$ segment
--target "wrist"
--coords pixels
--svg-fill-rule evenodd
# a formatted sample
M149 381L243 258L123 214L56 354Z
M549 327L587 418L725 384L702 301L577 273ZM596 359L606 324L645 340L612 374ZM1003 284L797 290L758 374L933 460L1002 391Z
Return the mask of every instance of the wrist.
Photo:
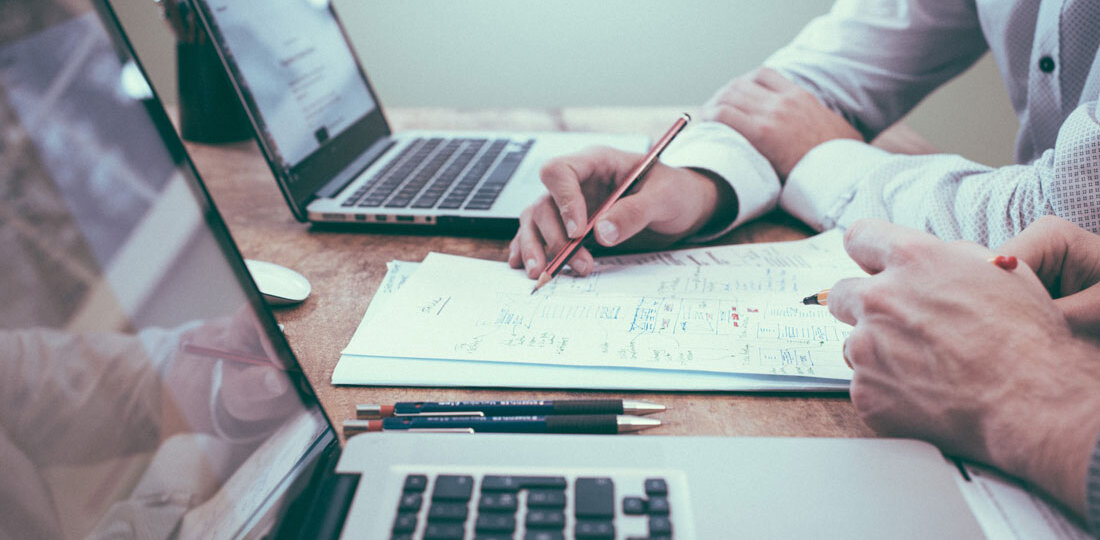
M1100 351L1094 346L1081 340L1070 339L1065 346L1048 348L1048 357L1058 361L1048 363L1036 362L1034 376L1013 389L1011 396L1002 396L1003 403L993 405L998 412L986 426L985 439L990 462L1002 470L1029 482L1051 495L1081 515L1085 513L1085 485L1088 466L1100 434Z
M705 236L725 230L736 220L738 213L738 198L733 189L727 181L713 172L705 169L689 168L687 170L701 177L700 181L706 182L706 195L703 200L707 202L701 215L700 223L691 234Z

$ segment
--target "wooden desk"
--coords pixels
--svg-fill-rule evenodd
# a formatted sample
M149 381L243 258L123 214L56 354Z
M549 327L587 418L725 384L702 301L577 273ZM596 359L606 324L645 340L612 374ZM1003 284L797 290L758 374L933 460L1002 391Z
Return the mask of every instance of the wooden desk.
M433 251L504 261L507 256L507 241L470 238L313 231L292 217L256 146L252 142L219 146L188 144L188 148L244 256L269 261L295 268L311 281L314 293L303 305L275 311L293 349L336 425L353 416L356 403L391 403L395 401L519 398L624 397L653 400L669 407L657 417L665 424L648 434L849 437L874 435L857 416L847 396L798 394L645 392L595 392L591 391L345 387L333 387L329 381L340 354L354 332L370 300L386 272L386 262L395 259L419 261ZM490 129L641 132L657 138L683 109L665 108L623 109L590 109L457 111L434 109L390 110L390 120L396 130L419 128L452 129ZM790 218L776 213L729 234L721 243L776 241L803 238L812 231ZM902 131L893 140L912 146L910 132Z

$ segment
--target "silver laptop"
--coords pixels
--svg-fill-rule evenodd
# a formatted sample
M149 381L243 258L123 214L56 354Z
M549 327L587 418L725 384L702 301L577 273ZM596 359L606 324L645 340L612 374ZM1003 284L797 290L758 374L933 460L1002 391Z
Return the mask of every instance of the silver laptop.
M636 152L646 151L646 136L585 133L446 132L426 131L393 133L381 106L330 3L325 0L192 0L252 121L258 141L294 215L301 221L393 225L426 225L465 232L510 232L516 228L520 212L544 192L538 172L547 159L595 145L605 145ZM416 58L408 58L409 69L416 69Z
M0 10L0 192L0 267L0 538L684 538L854 538L975 538L982 534L958 489L956 468L928 444L904 440L774 439L638 436L366 434L353 437L342 450L339 441L157 100L151 94L109 7L80 0L4 0Z

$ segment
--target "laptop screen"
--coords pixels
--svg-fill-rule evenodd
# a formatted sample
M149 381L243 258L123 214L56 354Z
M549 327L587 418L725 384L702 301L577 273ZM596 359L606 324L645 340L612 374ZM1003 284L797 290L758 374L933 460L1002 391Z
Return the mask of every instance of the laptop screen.
M107 8L81 0L3 0L0 9L0 280L0 538L85 538L90 537L209 538L238 536L271 519L281 494L319 446L331 444L334 435L270 314L266 311L223 224L190 166L170 124L121 40Z
M389 134L389 129L367 80L328 0L193 0L195 5L255 128L262 149L297 217L303 220L305 206L323 186L330 183L341 184L366 167L361 158L374 143Z

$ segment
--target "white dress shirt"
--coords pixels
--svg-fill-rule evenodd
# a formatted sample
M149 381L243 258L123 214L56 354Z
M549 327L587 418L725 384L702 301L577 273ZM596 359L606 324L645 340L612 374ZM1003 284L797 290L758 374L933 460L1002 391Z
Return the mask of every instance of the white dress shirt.
M1096 103L1100 88L1100 1L1088 0L839 0L829 13L812 21L791 44L777 52L764 63L814 93L822 102L846 118L868 141L902 117L930 92L966 69L989 49L1000 70L1020 124L1016 147L1017 165L993 168L947 154L919 156L894 155L854 140L831 141L812 149L792 171L782 191L775 173L743 137L721 124L702 122L683 134L664 154L664 163L708 170L727 180L738 196L739 210L736 221L709 238L779 206L818 230L842 226L862 217L876 217L925 230L947 239L964 238L995 247L1044 214L1056 214L1094 232L1100 232L1100 124Z

